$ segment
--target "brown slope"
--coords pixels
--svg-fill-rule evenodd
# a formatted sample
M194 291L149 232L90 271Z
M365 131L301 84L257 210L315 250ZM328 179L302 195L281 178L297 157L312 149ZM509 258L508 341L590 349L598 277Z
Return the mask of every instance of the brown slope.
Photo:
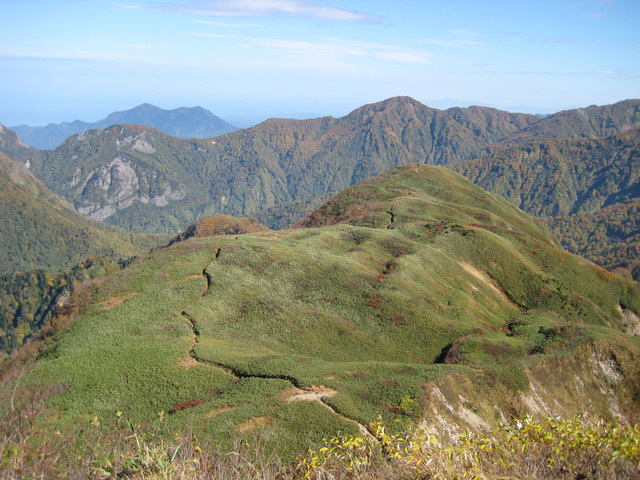
M629 99L609 105L599 106L593 105L588 107L562 111L539 120L516 134L511 136L507 139L507 143L524 143L536 140L542 140L552 138L585 139L611 136L615 134L640 127L640 99Z
M270 230L253 218L239 218L228 215L214 215L216 216L203 217L175 237L171 242L171 244L191 238L195 238L210 237L218 235L237 235L249 233L255 233Z

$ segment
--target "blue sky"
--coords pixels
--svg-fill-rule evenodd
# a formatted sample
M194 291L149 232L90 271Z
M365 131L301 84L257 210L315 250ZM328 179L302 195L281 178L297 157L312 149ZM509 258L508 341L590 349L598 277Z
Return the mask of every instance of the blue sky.
M55 0L0 1L0 123L40 125L77 119L95 121L114 111L124 110L146 102L165 108L200 105L218 115L273 115L306 112L311 114L341 116L362 105L405 94L431 106L482 104L510 110L547 112L640 97L640 0L443 0L439 1L319 0Z

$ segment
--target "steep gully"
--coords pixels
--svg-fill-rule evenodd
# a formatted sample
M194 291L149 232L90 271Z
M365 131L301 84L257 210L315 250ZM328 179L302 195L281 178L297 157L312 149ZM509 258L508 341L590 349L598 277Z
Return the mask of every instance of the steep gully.
M305 387L294 377L286 375L250 374L224 364L200 358L195 351L196 346L200 343L200 333L195 318L189 315L187 311L188 306L181 312L181 316L188 321L194 336L194 341L188 353L195 363L206 364L222 370L235 378L251 378L274 379L285 380L291 383L292 388L294 391L287 401L315 401L345 421L356 425L361 434L375 440L376 439L370 430L364 425L342 413L333 406L326 402L326 398L337 395L338 391L330 388L313 386ZM201 274L205 277L207 283L206 287L198 299L205 295L209 290L212 283L212 279L205 266ZM218 248L215 254L215 259L219 259L222 249ZM191 302L189 306L195 303Z

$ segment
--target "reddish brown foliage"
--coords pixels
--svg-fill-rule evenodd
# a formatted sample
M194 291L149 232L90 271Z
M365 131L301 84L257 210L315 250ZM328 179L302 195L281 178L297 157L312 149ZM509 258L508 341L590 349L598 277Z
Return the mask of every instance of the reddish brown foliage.
M195 399L182 402L175 405L169 409L168 413L171 414L184 410L196 407L202 405L206 403L206 399L200 398Z

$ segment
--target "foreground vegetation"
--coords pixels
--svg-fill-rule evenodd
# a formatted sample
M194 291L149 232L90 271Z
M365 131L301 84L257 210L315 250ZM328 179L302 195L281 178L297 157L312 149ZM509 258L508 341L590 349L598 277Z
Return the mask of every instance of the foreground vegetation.
M75 321L52 319L52 327L39 341L26 345L36 362L29 374L19 375L25 362L11 361L4 371L18 375L5 381L5 412L13 412L20 400L43 396L42 406L26 417L41 438L62 442L60 452L86 452L56 462L61 474L78 471L77 461L92 458L110 475L138 467L161 450L166 465L200 445L201 451L230 452L261 438L261 470L277 456L284 466L301 462L300 455L339 432L347 437L379 435L372 422L381 417L390 436L403 435L404 425L424 425L449 431L481 431L531 411L567 416L587 410L597 418L638 420L640 341L624 332L623 311L630 320L640 311L639 287L560 249L542 225L501 198L487 194L447 168L408 165L347 190L309 217L302 229L239 234L189 238L153 252L95 285L80 299L71 298L65 305L75 306ZM12 430L19 436L29 430L20 426ZM189 444L175 443L174 431Z
M301 459L298 465L304 473L304 478L354 478L363 479L386 478L426 478L441 479L464 478L471 479L508 477L537 479L548 478L594 479L635 478L640 474L640 427L636 425L619 425L603 422L590 422L586 416L575 416L566 420L550 417L537 420L527 416L495 429L488 433L462 432L453 439L415 429L397 433L388 433L383 422L372 423L374 437L352 436L337 436L325 441L324 445Z
M382 479L470 479L493 478L554 479L635 479L640 475L640 429L638 425L593 421L583 414L566 419L547 417L537 419L527 416L501 426L487 433L463 432L452 436L429 432L414 427L390 432L382 421L370 424L371 435L336 435L287 463L265 448L268 431L244 441L236 437L229 452L203 441L190 429L172 431L162 415L147 425L135 424L125 419L121 412L116 412L117 421L109 435L102 434L98 417L76 427L73 434L41 431L34 420L45 409L43 401L49 392L31 390L27 397L5 389L0 397L0 473L4 479L95 479L118 478L156 480L229 480L348 479L365 480Z

